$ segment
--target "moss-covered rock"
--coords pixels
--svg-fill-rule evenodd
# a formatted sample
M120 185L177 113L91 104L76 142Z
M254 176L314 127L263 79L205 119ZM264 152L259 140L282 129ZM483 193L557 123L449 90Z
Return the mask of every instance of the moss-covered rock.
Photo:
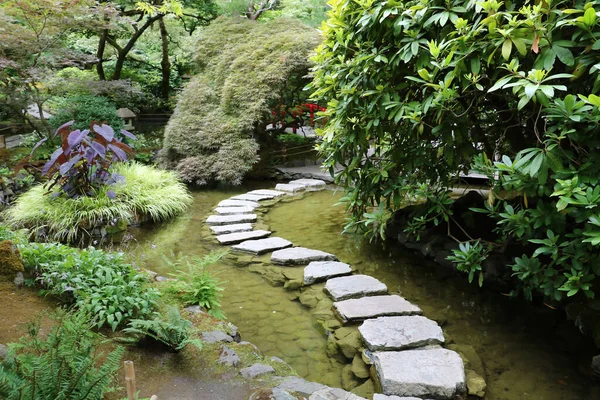
M280 19L259 23L238 18L221 17L200 32L196 46L199 71L186 87L166 128L163 150L160 155L161 164L177 171L186 182L202 185L215 181L238 185L244 176L258 160L259 145L257 138L266 132L266 127L271 121L271 108L284 102L285 87L295 83L300 89L310 66L309 55L321 40L318 31L297 21Z
M20 257L20 253L16 245L12 241L8 240L0 241L0 275L7 275L12 276L19 272L24 272L24 267Z

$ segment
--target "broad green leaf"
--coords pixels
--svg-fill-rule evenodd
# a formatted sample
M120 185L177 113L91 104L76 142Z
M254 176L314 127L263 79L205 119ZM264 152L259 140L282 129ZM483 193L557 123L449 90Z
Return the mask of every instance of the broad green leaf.
M509 60L512 48L512 42L510 39L506 39L503 44L502 47L502 54L503 58L507 61Z
M574 57L572 53L569 49L557 45L553 45L552 50L554 51L561 62L568 66L570 66L574 65Z

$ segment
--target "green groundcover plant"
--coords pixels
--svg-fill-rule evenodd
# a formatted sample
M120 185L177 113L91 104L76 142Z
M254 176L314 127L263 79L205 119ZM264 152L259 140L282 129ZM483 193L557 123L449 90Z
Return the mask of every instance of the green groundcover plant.
M60 244L31 243L19 246L26 273L34 278L27 281L31 285L41 288L40 294L55 296L68 305L74 305L77 309L85 311L91 317L98 328L108 325L113 331L133 319L141 319L149 317L156 307L160 293L149 285L147 274L136 271L125 262L121 253L111 253L90 247L83 250Z
M490 253L510 250L515 288L529 298L536 294L558 301L574 296L594 297L600 277L600 181L600 96L600 5L594 1L524 1L408 0L333 0L329 19L323 26L324 41L317 51L313 87L315 101L327 102L326 121L321 149L332 172L339 163L343 168L335 180L349 189L345 200L352 218L348 228L360 228L373 235L385 233L385 226L397 210L414 201L427 201L427 206L408 223L407 233L416 235L430 226L455 224L451 236L470 244L461 246L452 257L471 278L479 274L481 263ZM495 222L495 239L485 241L455 227L460 223L452 214L448 188L458 183L458 173L474 170L487 175L492 183L488 200L477 209Z
M46 335L41 335L40 324L41 318L29 325L28 334L18 342L9 344L7 357L0 364L0 398L8 400L24 400L28 399L45 400L67 399L72 400L100 400L104 398L104 394L113 391L116 376L124 351L120 346L109 352L100 347L107 342L101 335L92 331L87 313L59 310L50 315L55 324Z

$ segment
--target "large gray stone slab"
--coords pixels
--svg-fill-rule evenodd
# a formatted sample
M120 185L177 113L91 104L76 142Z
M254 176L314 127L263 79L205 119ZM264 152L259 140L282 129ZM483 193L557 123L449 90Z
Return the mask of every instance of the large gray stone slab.
M259 239L267 237L272 233L270 231L262 230L254 230L256 231L240 232L232 233L216 236L216 238L220 244L225 245L234 244L253 239Z
M257 218L256 214L240 214L236 215L210 215L206 221L207 225L219 225L236 224L252 222L256 222Z
M318 179L296 179L298 180L293 180L289 182L289 184L296 185L300 185L304 186L309 190L321 190L325 188L326 186L326 182L322 180Z
M249 214L253 213L254 209L255 208L243 206L238 206L240 207L218 207L214 210L217 214L222 215L228 215L245 214Z
M378 393L377 393L375 394L374 395L373 400L423 400L423 399L415 397L403 397L391 395L391 396L386 395Z
M418 315L423 313L418 306L414 305L398 295L385 295L383 296L371 296L334 302L334 309L344 322L357 321L384 316L395 316Z
M351 267L346 263L335 261L312 261L304 270L304 283L308 285L323 280L339 276L348 275L352 273Z
M313 393L323 389L327 389L327 386L319 383L314 382L310 382L298 377L291 376L283 379L277 387L280 388L291 391L296 392L304 396L309 396Z
M337 257L335 255L318 250L315 250L302 247L295 247L289 249L281 250L274 252L271 257L271 262L280 265L298 265L307 264L313 261L337 261Z
M273 199L275 196L271 195L246 193L246 194L237 195L232 197L231 196L231 200L241 200L258 202L260 201Z
M206 343L228 342L232 342L233 338L224 332L219 330L213 330L215 331L204 332L200 333L202 334L202 341Z
M220 202L217 206L220 207L249 207L256 208L260 206L259 202L254 201L242 200L236 200L228 199Z
M395 352L377 352L373 353L375 360L374 364L383 393L387 395L406 396L411 396L423 398L452 399L456 396L464 393L466 388L464 366L461 358L456 352L436 347L435 349L410 350Z
M267 189L257 189L259 190L254 190L249 192L249 194L259 195L268 196L272 196L272 198L278 197L282 196L286 194L285 192L275 190Z
M346 299L385 294L387 294L387 286L375 278L367 275L354 275L352 276L333 278L328 280L325 285L325 290L334 301L346 300Z
M236 250L248 252L256 254L261 254L280 249L283 249L292 246L292 242L282 238L276 237L271 237L271 238L252 240L245 241L239 244L232 246L233 249Z
M359 328L359 330L364 342L371 351L394 351L444 343L444 336L442 330L436 322L425 317L421 316L392 316L366 320Z
M356 395L339 388L334 388L328 387L312 393L308 400L367 400L367 399Z
M211 231L215 234L221 235L222 234L227 234L237 232L244 232L253 230L251 223L240 223L242 224L219 225L210 227Z
M248 379L254 378L262 375L276 373L273 367L269 365L256 363L251 366L240 370L241 375L245 378Z
M281 183L283 184L277 184L276 187L277 190L282 191L293 194L296 193L307 190L306 189L306 187L302 185L285 184Z

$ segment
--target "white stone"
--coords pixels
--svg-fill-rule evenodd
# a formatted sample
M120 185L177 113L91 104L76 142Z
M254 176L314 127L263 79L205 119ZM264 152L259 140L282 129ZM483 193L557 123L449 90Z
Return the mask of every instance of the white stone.
M351 276L328 279L325 285L325 291L332 297L334 301L338 301L353 298L383 294L387 294L387 286L375 278L367 275L355 275Z
M315 191L316 190L321 190L325 188L326 186L326 182L322 180L316 179L296 179L298 180L293 180L289 182L289 184L296 185L300 185L304 186L309 190Z
M381 317L374 319L368 319L358 328L364 342L371 351L376 351L389 350L393 351L419 347L444 343L444 336L442 330L436 322L422 316L393 316L389 317Z
M277 184L276 187L277 190L286 192L294 194L295 193L303 191L307 188L306 187L302 185L284 184Z
M252 213L255 209L251 207L241 206L239 207L218 207L214 210L217 214L224 215L248 214Z
M267 237L272 233L270 231L262 230L254 230L256 231L240 232L232 233L216 236L216 238L221 245L226 245L243 242L244 241L254 239L259 239Z
M252 240L245 241L237 245L232 246L233 249L252 253L257 254L261 254L275 250L282 249L292 246L292 242L278 237L271 237L271 238Z
M317 250L309 249L302 247L295 247L293 248L276 251L271 255L271 263L282 265L294 265L307 264L313 261L337 261L337 257L332 254Z
M364 297L357 299L350 299L337 302L333 304L335 310L344 322L357 321L383 316L392 316L413 315L422 314L421 310L418 306L414 305L398 295L386 295L382 296L374 296Z
M333 277L347 275L351 274L352 270L348 264L336 261L312 261L304 270L304 283L308 285L313 283Z
M395 352L373 352L377 374L383 393L387 395L406 396L412 396L421 398L452 399L464 392L466 388L464 367L462 359L456 352L442 348L411 350Z
M240 214L236 215L210 215L206 221L207 225L219 225L236 224L252 222L256 222L257 218L256 214Z
M241 206L246 207L257 208L261 205L257 202L255 201L241 200L237 200L227 199L222 201L216 206L221 207L239 207Z
M244 232L252 230L252 223L242 223L240 224L235 224L215 226L210 227L213 233L218 235L231 233L238 232Z
M273 199L276 196L270 195L264 195L247 193L245 194L238 195L231 197L231 200L237 200L252 201L256 202L260 201Z
M258 190L254 190L249 192L249 194L262 195L267 196L278 197L282 196L286 194L285 192L275 190L267 189L260 189Z

